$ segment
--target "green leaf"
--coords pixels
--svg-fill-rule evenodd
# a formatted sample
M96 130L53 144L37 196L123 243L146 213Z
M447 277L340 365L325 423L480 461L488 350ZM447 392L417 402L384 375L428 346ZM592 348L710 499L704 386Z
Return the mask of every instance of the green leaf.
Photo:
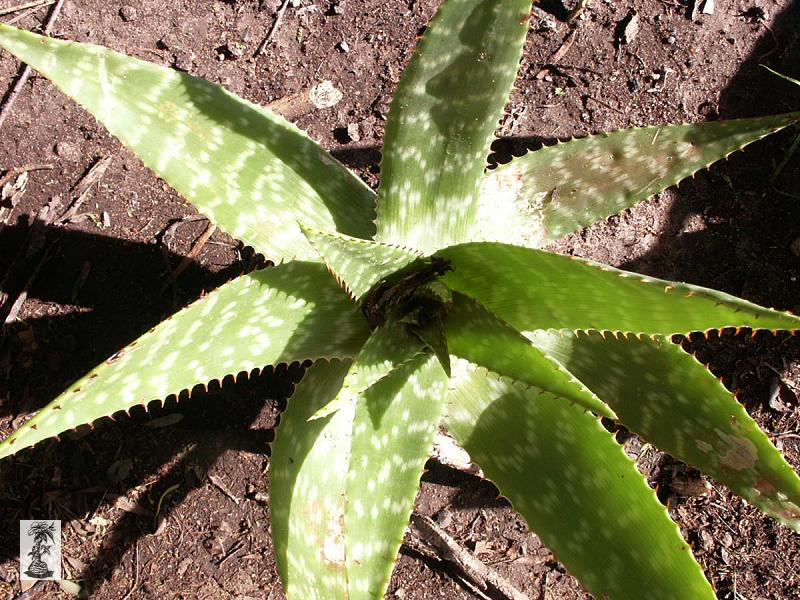
M365 319L358 313L321 264L294 262L243 276L227 284L174 315L107 360L75 383L0 444L0 458L67 430L123 410L174 394L225 376L274 364L312 359L354 356L370 334Z
M761 66L774 75L778 76L778 77L790 82L796 85L800 86L800 80L793 78L778 72L763 64L759 66Z
M596 598L640 600L644 596L651 600L715 599L715 595L679 531L633 464L595 417L563 399L476 373L464 360L454 366L446 425L449 431L477 463L557 557Z
M419 46L406 67L393 100L386 129L379 193L376 240L409 245L424 251L430 251L470 239L475 229L479 186L493 133L496 129L517 71L527 30L531 6L530 0L450 0L443 4L431 22Z
M356 301L360 301L373 286L390 275L419 260L422 255L412 250L342 235L317 231L301 225L303 232L340 284Z
M374 330L356 357L348 372L340 391L334 399L313 415L312 419L322 418L353 402L369 388L423 351L424 346L419 339L409 332L406 323L389 323Z
M319 260L295 222L367 239L373 235L374 193L300 130L272 112L248 102L200 78L142 61L98 46L59 41L0 24L0 44L42 74L88 110L148 166L222 228L272 258Z
M697 286L666 281L620 270L579 258L553 254L539 250L490 242L477 242L448 248L433 255L451 261L453 269L441 280L452 289L472 297L497 316L522 333L543 329L592 329L657 334L684 333L729 327L747 326L757 329L790 330L800 329L800 319L788 313L767 309L725 293Z
M421 474L443 411L446 390L446 377L434 356L422 355L401 366L368 390L356 403L349 403L330 416L308 422L308 418L336 397L343 384L348 364L318 363L310 369L285 413L273 447L271 486L272 525L278 564L289 598L382 598L413 506Z
M630 335L604 336L595 330L576 334L559 335L552 332L538 332L534 339L615 410L624 425L661 449L709 474L752 504L800 533L800 478L741 405L706 368L676 345L663 337L640 338Z
M424 465L429 456L445 404L447 378L436 356L421 355L366 391L364 400L356 405L347 489L348 502L345 520L347 530L346 557L351 600L362 598L382 599L412 511Z
M270 463L270 502L272 537L275 548L277 565L283 581L285 593L289 599L330 598L347 599L347 576L345 566L345 533L344 514L347 500L346 481L351 449L351 436L355 406L350 404L324 419L308 420L312 415L335 398L341 388L349 366L349 361L319 361L309 368L283 414L272 448Z
M798 121L800 112L759 118L627 129L569 141L537 150L488 172L483 180L478 220L481 224L480 239L502 241L532 247L537 247L633 206L751 143Z
M568 371L532 344L530 340L499 319L476 302L461 294L453 293L453 302L445 323L450 352L455 356L469 361L499 375L571 401L602 416L616 418L614 412Z
M438 306L423 318L424 324L414 324L410 325L410 330L431 350L438 360L448 378L451 373L450 357L443 319L444 307Z

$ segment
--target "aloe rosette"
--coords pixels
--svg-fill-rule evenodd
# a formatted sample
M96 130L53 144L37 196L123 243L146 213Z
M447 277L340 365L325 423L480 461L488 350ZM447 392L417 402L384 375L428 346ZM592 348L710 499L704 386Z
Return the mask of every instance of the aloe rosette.
M380 598L385 590L438 426L443 423L565 566L598 598L714 598L713 591L676 526L636 468L600 422L599 415L616 420L678 458L697 467L785 525L800 532L800 479L738 402L702 365L669 340L673 334L743 326L776 331L800 329L800 319L714 290L652 278L541 250L541 245L638 203L748 144L798 121L798 113L734 121L631 129L577 139L533 152L488 172L484 162L516 75L528 27L530 0L446 0L436 14L407 67L395 95L386 128L380 186L377 195L322 148L284 119L201 79L94 46L43 37L0 25L0 44L41 73L89 111L160 176L221 227L279 264L275 267L244 275L183 309L79 380L0 443L1 458L72 428L236 372L292 361L313 361L282 418L272 450L271 493L272 528L280 573L290 598Z

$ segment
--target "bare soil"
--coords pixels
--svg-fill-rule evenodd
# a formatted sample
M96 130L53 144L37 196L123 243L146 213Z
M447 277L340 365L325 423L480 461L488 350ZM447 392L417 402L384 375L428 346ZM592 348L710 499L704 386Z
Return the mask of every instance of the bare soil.
M253 377L229 378L210 390L82 432L42 444L0 464L0 599L18 595L17 519L33 517L61 518L64 530L65 574L81 582L92 598L283 598L269 534L268 445L286 398L301 375L300 366L282 366ZM31 173L27 191L0 230L0 273L5 273L24 241L32 216L56 194L63 198L98 157L113 155L110 168L81 210L86 216L62 229L47 231L55 250L40 271L0 353L0 435L6 435L76 378L175 310L258 262L252 251L218 231L185 273L170 285L169 274L206 226L203 221L182 223L171 236L163 234L174 220L197 213L89 116L40 77L33 76L0 133L0 168L49 165ZM495 161L555 139L629 126L750 116L797 109L800 90L758 68L762 62L793 76L800 74L800 18L788 0L736 0L717 4L714 14L691 17L692 7L682 0L593 1L582 18L566 24L561 4L548 0L535 9L517 86L499 132ZM54 36L96 43L205 77L263 105L292 97L327 79L343 92L343 101L331 108L290 114L292 119L375 186L385 114L400 73L437 4L436 0L301 0L292 2L263 57L252 58L281 5L277 0L129 1L68 0L53 32ZM796 157L770 182L796 133L776 136L635 208L554 244L553 250L584 256L643 273L715 287L759 303L800 313L800 187ZM800 599L800 536L766 518L712 481L710 495L680 495L697 488L698 474L621 431L619 435L680 526L722 599ZM430 462L415 509L436 518L448 532L534 598L588 598L490 483ZM795 467L800 467L800 342L794 337L727 333L683 342L733 389ZM403 548L391 582L389 598L474 598L448 569ZM16 297L36 259L10 272L5 291ZM6 89L19 65L4 53L0 57L0 84ZM638 31L628 43L619 43L632 10L638 16ZM33 589L27 598L67 597L51 584ZM574 41L557 66L546 67L571 35ZM47 11L41 10L17 23L35 29ZM163 416L183 416L170 426Z

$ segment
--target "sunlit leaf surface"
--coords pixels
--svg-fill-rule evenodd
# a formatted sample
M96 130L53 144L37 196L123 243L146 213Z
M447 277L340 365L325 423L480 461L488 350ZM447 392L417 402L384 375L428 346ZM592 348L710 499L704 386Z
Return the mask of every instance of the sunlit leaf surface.
M450 247L435 254L452 262L453 268L442 280L453 289L471 297L522 333L542 329L592 329L660 334L683 333L719 328L744 326L774 330L800 328L800 319L790 314L767 309L725 293L697 286L666 281L620 270L582 259L548 253L540 250L490 242L477 242Z
M631 335L605 336L595 331L575 333L538 332L534 339L616 411L623 424L663 450L710 475L765 512L800 532L800 478L740 404L708 370L675 344L662 337L640 339Z
M0 458L49 437L130 407L166 397L225 376L274 364L321 358L350 357L355 355L370 333L366 321L319 263L293 262L240 277L177 313L104 362L75 383L0 444Z
M596 598L642 600L715 599L714 593L677 528L633 464L595 417L564 399L488 377L462 361L454 367L446 423L450 432L497 486L549 548Z
M377 221L377 239L389 243L405 244L423 251L430 251L470 239L475 228L479 186L492 137L499 121L518 68L531 10L531 0L450 0L441 6L405 69L393 100L385 131Z
M476 238L537 247L631 207L751 143L798 121L800 112L781 115L695 124L665 125L614 131L544 147L489 171L482 183L479 216L480 232Z
M132 149L142 161L223 229L257 249L270 259L319 260L298 227L297 221L325 231L337 231L357 237L373 237L374 193L300 130L268 110L248 102L203 79L136 59L99 46L56 40L0 24L0 44L48 78L89 111L125 145Z

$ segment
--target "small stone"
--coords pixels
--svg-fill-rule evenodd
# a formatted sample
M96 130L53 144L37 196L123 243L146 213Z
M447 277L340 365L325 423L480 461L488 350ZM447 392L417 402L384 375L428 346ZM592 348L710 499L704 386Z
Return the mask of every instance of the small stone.
M444 509L436 515L435 519L437 523L440 527L445 528L449 527L452 522L453 517L452 512L447 509Z
M228 42L221 48L221 52L227 57L236 60L240 58L244 55L245 48L243 44L236 42Z
M138 19L138 12L135 7L128 5L124 5L119 9L119 14L123 21L129 22Z
M343 97L342 92L335 88L331 81L326 80L312 87L309 93L309 99L316 108L320 109L333 107L341 101Z
M666 44L670 45L674 45L676 42L677 41L675 36L670 35L664 40Z
M638 15L635 11L631 11L623 21L624 24L621 36L619 40L623 44L631 44L637 37L639 30L639 19Z
M358 124L354 123L351 123L347 125L346 129L348 137L353 141L356 142L360 141L361 137L359 129Z
M769 394L768 405L774 410L778 412L787 412L792 409L791 405L785 399L792 399L796 400L796 397L784 382L779 377L775 377L771 383Z
M708 531L702 530L700 536L701 534L701 540L703 549L707 552L711 552L715 546L715 542L713 537Z
M670 483L670 487L673 494L683 497L693 497L706 496L710 495L712 489L709 483L702 477L695 477L684 474L674 476Z
M160 38L157 43L157 47L168 50L172 50L176 49L179 45L178 40L176 36L168 33Z
M61 141L56 144L54 150L57 156L65 160L72 162L78 162L81 157L81 151L78 145L67 141Z
M349 46L346 41L342 41L336 44L337 50L338 48L341 52L346 54L349 53Z
M180 49L173 54L172 66L179 70L187 72L193 69L195 62L195 55L193 51L189 50L185 51Z
M372 104L371 108L373 112L376 116L382 120L386 120L390 107L390 99L386 96L379 96Z

